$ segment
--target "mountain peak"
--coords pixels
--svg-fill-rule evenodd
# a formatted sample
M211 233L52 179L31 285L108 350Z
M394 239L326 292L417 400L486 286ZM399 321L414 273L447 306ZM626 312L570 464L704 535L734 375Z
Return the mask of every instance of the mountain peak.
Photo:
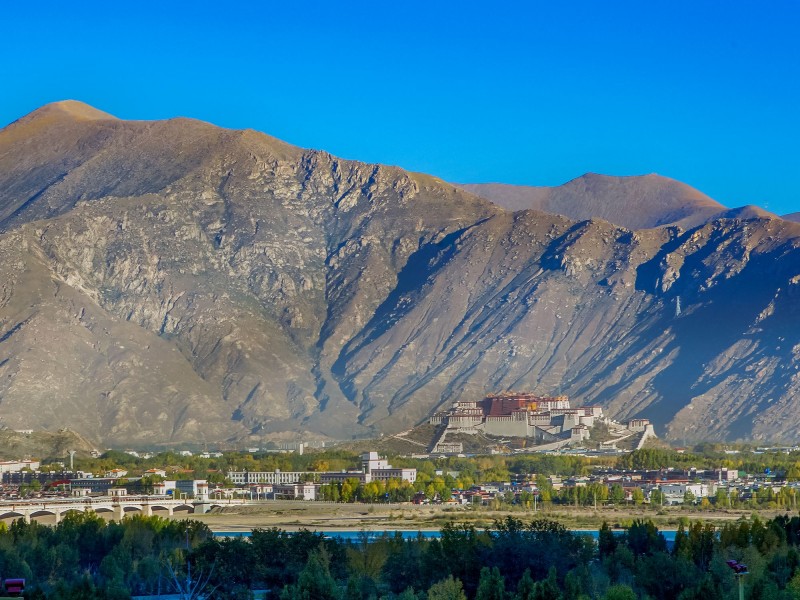
M779 216L755 205L744 205L746 206L739 207L725 211L714 218L743 219L773 219Z
M111 119L116 120L116 117L82 102L74 100L64 100L48 104L33 112L29 117L37 114L58 113L66 115L75 120L106 120Z
M47 104L29 113L0 130L0 135L5 143L12 143L48 130L51 126L71 126L77 123L86 123L96 121L119 121L114 116L99 110L85 103L73 100L65 100Z
M676 180L653 173L645 175L619 176L586 173L559 186L549 187L514 186L499 184L468 184L461 187L510 210L533 209L563 215L576 220L583 220L595 217L632 229L639 229L675 225L686 228L695 226L726 210L726 208L699 191Z

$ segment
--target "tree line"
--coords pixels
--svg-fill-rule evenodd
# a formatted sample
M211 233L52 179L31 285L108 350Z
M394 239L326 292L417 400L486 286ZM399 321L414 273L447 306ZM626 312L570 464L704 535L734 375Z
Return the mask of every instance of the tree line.
M250 599L254 590L268 590L268 597L278 600L588 600L592 599L719 600L738 597L737 580L725 560L736 560L749 566L744 581L746 599L786 600L800 598L800 517L787 515L768 520L744 519L718 527L700 521L680 526L670 547L652 521L636 520L623 532L613 531L604 523L596 539L574 533L555 522L540 518L524 521L510 517L496 522L490 530L478 530L468 524L446 524L437 540L419 536L409 540L399 534L363 535L352 541L334 539L306 530L291 533L275 528L254 530L249 538L215 538L204 523L138 516L111 524L90 513L70 513L55 528L17 520L9 527L0 527L0 571L4 577L22 577L28 580L27 598L78 599L124 599L134 595L170 593L188 581L199 583L211 599Z

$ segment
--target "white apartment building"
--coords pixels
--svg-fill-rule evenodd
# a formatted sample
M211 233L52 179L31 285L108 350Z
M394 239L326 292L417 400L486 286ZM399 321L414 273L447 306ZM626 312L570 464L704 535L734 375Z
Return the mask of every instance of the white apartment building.
M683 483L668 483L659 485L661 490L664 495L664 502L667 504L683 504L686 492L690 492L696 499L712 496L715 491L714 487L707 484Z
M305 472L284 472L277 470L268 472L248 471L228 471L227 476L234 485L241 486L256 484L289 485L304 482L312 476L318 476L321 483L339 482L348 479L358 479L362 484L380 480L399 479L412 483L416 481L417 472L415 468L396 468L389 464L385 458L381 458L377 452L368 452L361 455L361 470L353 471Z
M235 485L244 485L256 483L261 483L277 485L291 484L300 482L313 473L309 472L283 472L279 470L264 472L246 471L228 471L227 476Z
M0 461L0 474L14 472L19 472L26 468L33 470L39 469L40 465L40 461L36 460L18 460L16 461Z

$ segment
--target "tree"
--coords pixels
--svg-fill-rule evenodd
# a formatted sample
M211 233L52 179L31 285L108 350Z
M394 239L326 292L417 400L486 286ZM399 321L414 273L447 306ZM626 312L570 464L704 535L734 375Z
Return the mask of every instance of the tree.
M617 545L617 539L608 523L604 521L601 526L598 537L598 549L600 557L603 557L612 555L616 549Z
M673 556L677 557L680 556L689 559L691 558L691 551L689 546L688 539L683 522L680 522L677 529L673 545L672 552Z
M587 502L596 506L604 504L609 498L609 490L607 486L601 483L591 483L586 489L587 494L586 501ZM623 498L624 500L624 493Z
M615 484L611 486L609 495L609 499L612 504L622 504L625 500L625 493L623 487L619 484Z
M340 502L340 492L339 483L333 482L335 483L325 484L320 487L320 494L322 499L335 502Z
M530 509L533 504L533 500L534 496L530 491L522 491L519 497L521 505L526 509Z
M341 501L346 503L355 501L356 491L360 483L358 479L353 478L349 478L343 482L340 489L340 495Z
M664 502L664 496L663 492L659 489L653 489L650 495L650 499L651 505L657 506L661 506Z
M678 600L722 600L723 597L721 592L718 588L710 574L706 574L699 583L687 588L678 596ZM778 589L770 589L765 585L762 597L771 598L777 597L778 593Z
M532 600L560 600L562 596L560 590L557 579L556 567L551 567L548 573L547 579L535 583Z
M433 484L429 483L424 490L427 500L432 501L435 499L436 495L436 490Z
M795 573L795 574L788 583L786 587L787 591L791 594L791 598L796 600L800 600L800 571Z
M533 596L535 588L535 583L532 579L530 569L526 569L519 581L517 587L517 591L515 596L515 600L533 600Z
M418 596L415 592L413 587L408 587L402 592L396 596L396 600L418 600Z
M388 556L388 544L382 540L371 542L364 531L359 537L358 543L352 547L347 548L346 552L348 563L348 568L351 574L347 595L352 598L350 587L356 585L359 598L369 598L372 594L377 595L377 585Z
M480 577L475 600L504 600L505 596L505 581L498 568L494 566L491 570L487 567L483 567L480 573Z
M537 489L539 493L539 500L542 502L549 502L552 500L553 492L553 487L548 478L541 474L536 476L536 481Z
M326 550L322 547L310 553L305 567L301 572L297 584L286 586L281 594L281 600L339 600L340 594L335 580L330 573L330 559Z
M168 560L166 564L168 571L168 579L177 592L181 600L192 600L206 597L207 590L212 573L210 570L208 573L196 573L193 580L191 575L191 571L187 570L187 575L185 577L175 570ZM187 569L190 569L190 565L187 562Z
M713 555L716 532L714 526L710 523L704 524L697 520L689 529L688 534L688 545L691 558L698 567L703 571L707 570Z
M310 467L312 471L319 472L324 472L330 470L330 463L326 460L320 459L313 462Z
M649 554L666 550L666 542L664 536L658 530L652 521L635 520L628 529L626 536L627 538L627 544L632 553L637 556Z
M644 493L641 488L635 488L632 493L632 498L635 505L638 506L642 505L644 502Z
M448 578L440 581L432 585L428 591L428 600L467 600L460 580L449 576Z
M603 597L604 600L636 600L636 595L632 589L628 585L617 584L609 587L606 593Z

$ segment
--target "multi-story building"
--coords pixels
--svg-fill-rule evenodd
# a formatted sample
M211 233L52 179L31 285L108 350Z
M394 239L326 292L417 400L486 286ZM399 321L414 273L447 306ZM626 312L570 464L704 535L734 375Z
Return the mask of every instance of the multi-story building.
M74 492L78 490L85 490L85 493L91 493L107 495L112 487L118 484L119 482L117 478L102 478L88 477L90 478L70 479L69 481L71 490Z
M357 471L325 472L320 474L320 483L327 483L340 482L349 479L356 479L361 483L369 483L373 481L386 481L390 479L397 479L415 483L417 472L415 468L395 468L384 459L380 458L377 452L368 452L361 455L362 470Z
M155 495L166 495L171 494L175 497L182 497L200 499L207 499L209 495L209 486L207 480L166 480L153 484L153 491Z
M380 480L399 479L414 483L417 475L416 469L410 468L396 468L391 465L376 452L368 452L361 455L361 470L318 472L282 472L278 470L270 472L242 471L229 471L226 476L236 485L243 486L261 483L276 485L289 485L304 482L317 477L321 483L340 482L349 479L356 479L363 483Z
M635 432L643 432L651 424L649 419L633 419L628 422L628 429Z
M314 475L312 472L283 472L279 470L264 472L243 470L245 471L228 471L227 476L234 485L246 485L255 483L276 484L291 484L303 481Z
M27 460L5 461L0 461L0 473L20 472L24 469L35 470L40 467L40 461L25 459Z
M697 501L701 498L711 496L715 491L715 486L707 484L683 482L676 482L659 485L666 504L682 504L688 491Z
M186 494L188 498L193 498L203 500L208 498L209 492L208 482L205 480L175 480L175 489L178 494Z
M280 498L300 500L307 500L311 501L316 500L316 494L317 486L312 483L298 483L300 484L280 485L273 486L273 493L276 498Z
M362 454L362 468L367 476L367 481L397 479L407 481L410 483L415 483L417 473L415 468L396 468L391 465L384 459L380 459L377 452L369 452Z
M597 419L602 417L602 409L598 406L571 407L567 396L546 397L528 393L507 392L500 394L490 394L481 401L459 401L454 404L450 411L437 413L428 420L433 425L445 425L448 430L471 433L480 431L487 434L502 437L522 437L533 438L541 443L553 441L560 435L572 438L584 438L585 427L591 427Z

